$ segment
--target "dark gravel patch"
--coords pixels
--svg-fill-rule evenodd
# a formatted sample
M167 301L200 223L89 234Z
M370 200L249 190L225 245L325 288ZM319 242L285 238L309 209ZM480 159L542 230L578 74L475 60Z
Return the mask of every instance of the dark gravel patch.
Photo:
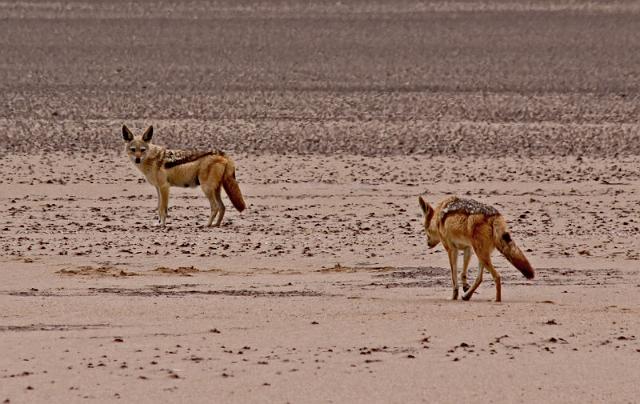
M639 29L640 7L628 2L582 4L561 0L538 2L362 2L314 3L291 1L273 2L110 2L99 0L81 5L40 1L36 7L21 3L3 5L3 22L0 26L0 117L0 153L84 152L120 149L119 126L126 122L139 130L152 123L158 127L157 142L173 147L221 148L234 153L267 154L350 154L380 156L408 154L494 156L582 155L604 157L640 154L637 118L640 114Z

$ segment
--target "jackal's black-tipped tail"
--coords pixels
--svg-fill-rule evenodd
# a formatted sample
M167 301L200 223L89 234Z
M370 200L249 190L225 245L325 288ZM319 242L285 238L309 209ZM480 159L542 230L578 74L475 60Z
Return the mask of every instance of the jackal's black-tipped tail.
M502 255L528 279L533 279L535 275L535 271L524 254L511 238L504 220L500 215L494 219L493 226L493 234L495 246Z
M244 200L239 186L236 180L235 175L235 165L233 161L227 155L227 164L223 175L222 182L224 189L232 203L235 208L240 212L247 208Z

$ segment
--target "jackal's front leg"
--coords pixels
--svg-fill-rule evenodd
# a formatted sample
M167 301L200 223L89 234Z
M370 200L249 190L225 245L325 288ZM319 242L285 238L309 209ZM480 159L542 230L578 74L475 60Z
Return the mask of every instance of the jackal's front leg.
M458 289L457 276L457 266L458 250L455 248L447 249L451 270L451 275L453 286L453 291L452 300L457 300L459 291Z
M166 220L168 209L169 190L169 186L158 188L159 196L160 194L158 209L158 214L160 223L162 226L166 226Z
M160 187L155 187L157 194L157 210L158 214L157 221L157 225L162 225L162 222L160 218L160 211L162 198L160 190Z

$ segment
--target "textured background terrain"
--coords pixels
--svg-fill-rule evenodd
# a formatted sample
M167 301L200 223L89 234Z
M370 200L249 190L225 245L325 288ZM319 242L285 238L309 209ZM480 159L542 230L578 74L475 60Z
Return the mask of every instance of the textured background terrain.
M0 400L6 403L66 401L375 402L636 402L640 327L640 125L640 5L634 1L213 1L33 1L0 1L0 329ZM495 252L495 265L503 276L503 304L493 304L494 287L489 275L471 302L452 302L447 258L441 247L427 252L417 202L418 194L433 202L453 193L495 205L508 218L513 236L537 269L537 278L530 283ZM199 190L172 190L168 228L154 228L156 193L125 158L119 129L126 122L137 134L153 123L156 143L181 148L222 148L235 157L240 185L250 208L241 215L229 208L222 228L204 228L209 206Z
M40 147L57 151L118 148L116 129L124 121L143 126L149 122L159 126L163 142L172 146L216 145L235 152L262 153L349 153L375 155L418 153L451 155L454 151L486 155L595 155L640 154L636 124L639 111L640 56L637 23L640 7L632 1L594 2L545 1L525 2L413 2L350 1L346 2L252 1L243 2L97 1L85 2L0 2L0 30L1 148L30 153Z

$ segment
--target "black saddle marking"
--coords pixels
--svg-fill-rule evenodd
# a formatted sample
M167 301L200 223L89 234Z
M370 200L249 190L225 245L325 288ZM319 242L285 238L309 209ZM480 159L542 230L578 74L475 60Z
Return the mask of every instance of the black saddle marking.
M168 169L180 165L196 161L203 157L216 154L215 152L211 151L206 152L190 151L175 151L167 150L164 157L164 167Z
M456 198L447 204L440 212L440 221L444 220L447 215L452 213L461 212L471 215L476 214L480 214L489 217L499 215L499 211L494 207L469 199Z

